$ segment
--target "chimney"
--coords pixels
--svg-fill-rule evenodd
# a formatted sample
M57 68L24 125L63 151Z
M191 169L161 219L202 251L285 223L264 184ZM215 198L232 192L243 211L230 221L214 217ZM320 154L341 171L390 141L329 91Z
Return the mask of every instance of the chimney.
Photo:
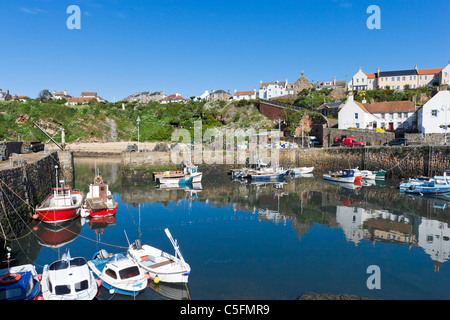
M304 77L304 71L302 69L301 73L301 77Z
M230 89L229 90L228 88L227 93L230 94Z
M334 77L334 80L333 85L336 85L336 77Z

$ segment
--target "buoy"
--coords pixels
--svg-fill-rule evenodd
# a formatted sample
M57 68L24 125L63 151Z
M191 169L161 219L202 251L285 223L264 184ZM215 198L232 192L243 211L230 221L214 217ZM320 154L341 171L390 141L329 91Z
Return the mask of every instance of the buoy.
M100 287L102 285L102 281L100 279L96 279L97 286Z
M159 276L156 275L154 279L154 283L156 284L159 283L160 279L159 281Z
M101 184L102 182L103 181L101 176L97 176L94 180L94 183L97 184Z
M0 283L1 283L5 284L14 282L18 281L21 277L21 275L17 273L11 273L7 274L4 274L4 275L0 277Z
M150 279L151 277L152 276L148 273L145 274L147 279Z
M40 214L35 213L37 214L35 214L31 217L34 219L38 219L39 215Z

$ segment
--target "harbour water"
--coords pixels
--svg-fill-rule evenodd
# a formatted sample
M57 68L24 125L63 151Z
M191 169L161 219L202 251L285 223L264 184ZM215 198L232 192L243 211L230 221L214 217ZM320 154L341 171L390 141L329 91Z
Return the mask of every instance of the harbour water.
M323 182L321 172L314 172L312 176L289 178L281 181L252 183L231 180L225 171L217 168L202 168L205 173L201 186L193 188L156 188L152 181L134 181L126 184L121 177L120 162L75 158L75 187L86 193L95 176L97 167L119 205L115 217L99 220L79 218L60 228L52 228L41 223L34 225L34 230L9 243L15 264L33 263L40 273L43 266L52 262L69 250L72 257L82 256L89 260L96 251L103 248L110 252L124 252L129 242L137 239L173 254L173 247L163 231L167 227L179 244L182 254L192 269L188 286L171 286L150 283L148 288L134 299L147 300L170 299L217 300L227 299L288 300L297 299L306 292L344 294L377 299L450 299L450 227L450 200L414 198L398 192L398 181L390 180L350 188ZM369 288L370 266L379 267L379 288ZM124 296L114 295L102 290L100 299L131 299Z

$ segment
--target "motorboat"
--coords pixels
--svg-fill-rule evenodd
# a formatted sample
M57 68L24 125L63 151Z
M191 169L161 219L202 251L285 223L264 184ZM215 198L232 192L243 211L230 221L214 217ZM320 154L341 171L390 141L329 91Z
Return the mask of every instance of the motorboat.
M115 214L118 204L114 200L107 183L103 181L102 177L99 175L97 175L93 183L89 185L89 191L86 196L83 210L81 212L81 216L86 217L97 217L110 216Z
M35 266L28 264L10 267L0 270L0 300L37 300L41 290L39 279Z
M445 176L435 176L434 178L428 181L424 181L423 183L411 184L408 188L404 190L405 193L416 194L427 194L431 195L442 194L450 193L450 183Z
M371 180L375 180L376 178L376 174L371 171L367 170L360 170L360 171L362 178L362 179Z
M82 257L71 258L69 254L64 254L62 258L49 265L44 266L41 279L42 296L44 300L91 300L95 298L98 292L99 283L96 281L92 272L89 268L86 260Z
M59 223L77 218L80 214L82 205L84 201L84 196L82 192L78 191L73 191L71 187L65 186L64 180L58 183L58 178L57 165L56 168L56 186L53 190L53 193L46 198L42 204L35 209L36 213L32 217L47 223Z
M299 167L295 168L289 169L289 173L295 175L300 175L307 174L313 172L314 168L315 167Z
M323 174L323 179L326 180L338 182L350 183L354 183L355 181L355 175L354 170L350 169L344 169L344 170L332 173L332 172L327 173L329 174Z
M190 266L185 261L180 251L176 240L173 239L170 232L166 227L165 232L172 244L175 250L175 255L172 255L164 251L146 244L141 245L140 240L137 240L129 246L128 253L131 258L147 273L149 274L151 279L155 282L180 283L187 283L191 270Z
M175 184L180 185L189 184L200 183L202 179L202 172L198 172L198 167L190 163L184 166L183 171L173 171L155 172L154 174L155 182L159 184Z
M136 295L147 287L148 281L147 277L135 261L128 256L127 254L123 253L110 254L104 249L102 249L95 253L92 260L88 261L88 265L95 275L95 276L101 280L103 286L108 289L112 293L135 296Z

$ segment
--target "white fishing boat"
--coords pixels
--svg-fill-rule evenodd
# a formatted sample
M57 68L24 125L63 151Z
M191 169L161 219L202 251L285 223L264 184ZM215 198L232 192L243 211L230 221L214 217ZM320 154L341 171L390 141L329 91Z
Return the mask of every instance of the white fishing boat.
M339 182L350 183L354 183L355 179L354 170L350 169L346 169L341 171L332 173L331 172L327 174L323 174L323 179L325 180Z
M148 279L143 271L139 267L136 262L131 259L128 255L122 253L110 254L105 250L103 249L95 253L92 260L88 261L88 265L94 273L96 277L102 281L102 285L113 293L117 293L125 295L136 295L141 291L145 289L148 283Z
M184 167L183 172L179 171L173 171L155 172L154 175L156 183L161 184L173 184L180 185L189 184L200 183L202 179L202 172L199 172L197 166L190 164L188 164Z
M299 167L297 168L289 169L289 173L295 175L301 175L313 172L314 168L315 167Z
M185 261L180 251L176 240L173 239L170 232L166 227L165 232L172 244L175 250L175 255L168 254L162 250L153 247L145 244L142 246L139 240L137 240L129 246L128 253L131 258L156 282L179 283L187 283L191 270L190 266Z
M65 254L61 260L58 260L49 265L45 265L43 269L41 281L42 294L43 300L90 300L94 299L98 291L98 284L92 272L89 268L86 261L83 257L70 258L70 254Z
M371 180L375 180L376 178L376 174L371 171L367 170L361 170L362 179Z

